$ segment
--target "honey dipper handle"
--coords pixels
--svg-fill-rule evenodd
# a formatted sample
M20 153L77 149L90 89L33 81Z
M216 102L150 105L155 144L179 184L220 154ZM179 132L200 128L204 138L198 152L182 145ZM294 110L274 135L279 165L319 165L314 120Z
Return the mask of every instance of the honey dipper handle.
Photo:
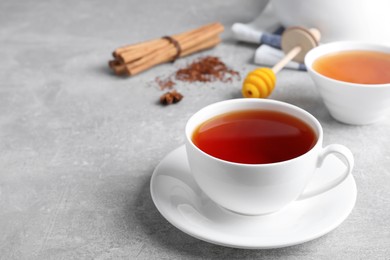
M272 67L272 71L276 74L277 73L289 62L300 53L302 49L300 46L296 46L291 50L276 64Z

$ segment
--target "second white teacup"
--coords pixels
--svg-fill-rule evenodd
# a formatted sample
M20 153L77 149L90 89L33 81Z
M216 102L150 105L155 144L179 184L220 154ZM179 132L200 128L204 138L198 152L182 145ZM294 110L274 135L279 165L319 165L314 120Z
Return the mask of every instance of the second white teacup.
M216 103L208 106L195 113L188 121L185 128L186 140L186 150L191 171L198 185L209 198L221 206L231 211L246 215L258 215L270 213L277 211L298 199L302 199L314 196L329 190L341 183L351 173L354 163L353 156L350 150L344 146L337 144L332 144L322 148L323 130L317 119L304 110L293 105L278 101L262 99L234 99ZM270 111L289 115L301 121L312 129L315 134L314 144L307 152L294 158L279 162L254 164L250 163L238 163L218 158L203 151L194 143L194 134L202 123L227 113L254 110ZM329 183L325 183L320 187L309 192L305 189L316 169L321 166L324 160L328 155L335 153L341 155L344 159L348 170L339 173L339 177ZM243 132L238 134L243 136L247 133ZM279 127L286 127L282 123Z
M362 84L336 80L321 74L314 69L313 66L316 60L326 55L339 53L347 51L372 51L390 55L390 47L388 46L358 42L344 41L340 41L321 45L309 51L305 58L305 62L308 72L315 83L325 105L332 117L341 122L354 125L364 125L374 123L382 119L390 113L390 83L384 84ZM339 65L339 70L349 69Z

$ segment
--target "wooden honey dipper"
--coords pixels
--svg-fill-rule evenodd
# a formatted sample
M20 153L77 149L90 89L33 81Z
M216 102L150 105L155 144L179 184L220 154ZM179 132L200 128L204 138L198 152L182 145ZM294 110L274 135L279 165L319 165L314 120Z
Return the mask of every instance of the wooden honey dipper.
M282 59L275 65L271 68L258 68L249 73L245 79L242 88L242 96L249 98L267 98L272 92L276 83L276 75L286 64L292 60L299 62L303 62L306 54L312 49L318 45L320 37L320 32L314 28L308 29L301 27L290 27L283 32L281 40L281 47L284 53L286 53L285 57Z

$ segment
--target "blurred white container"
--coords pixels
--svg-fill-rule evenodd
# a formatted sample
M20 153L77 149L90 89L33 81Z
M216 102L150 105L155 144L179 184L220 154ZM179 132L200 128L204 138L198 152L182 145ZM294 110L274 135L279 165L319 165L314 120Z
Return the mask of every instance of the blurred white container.
M390 0L272 0L273 9L277 17L284 27L300 25L301 26L318 28L321 32L322 36L321 42L327 42L345 40L353 40L384 44L390 44L390 35L387 31L387 28L390 23Z

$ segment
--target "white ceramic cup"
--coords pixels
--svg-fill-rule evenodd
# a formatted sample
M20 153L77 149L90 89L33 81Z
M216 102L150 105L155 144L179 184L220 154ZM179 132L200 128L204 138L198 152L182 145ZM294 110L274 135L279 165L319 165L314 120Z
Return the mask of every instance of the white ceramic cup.
M333 144L322 148L323 136L323 130L317 119L304 110L293 105L278 101L263 99L233 99L212 104L196 112L188 121L185 128L186 140L186 148L189 165L195 180L204 193L212 200L224 208L234 212L246 215L260 215L274 212L279 210L295 200L314 196L329 190L341 183L352 171L354 160L351 151L343 145ZM314 147L304 154L293 159L275 163L263 164L246 164L231 162L219 159L208 154L199 149L192 141L192 137L195 130L199 125L209 119L221 114L242 110L266 110L277 111L291 115L304 121L313 129L317 137ZM339 177L313 190L305 190L316 168L320 167L327 156L334 153L340 154L347 167L346 172L340 172Z
M390 54L390 47L386 46L367 43L344 41L325 44L321 45L309 51L305 58L305 62L308 72L315 83L325 105L334 119L344 123L356 125L362 125L374 123L383 118L390 111L390 84L360 84L338 81L322 75L313 69L313 64L316 60L324 55L343 51L362 50L378 51Z
M344 40L365 41L373 43L390 44L390 34L386 33L390 19L388 13L390 9L390 1L386 0L341 0L343 1L335 0L272 0L271 3L276 16L284 27L297 26L302 26L312 28L317 28L321 33L321 42L330 42Z

